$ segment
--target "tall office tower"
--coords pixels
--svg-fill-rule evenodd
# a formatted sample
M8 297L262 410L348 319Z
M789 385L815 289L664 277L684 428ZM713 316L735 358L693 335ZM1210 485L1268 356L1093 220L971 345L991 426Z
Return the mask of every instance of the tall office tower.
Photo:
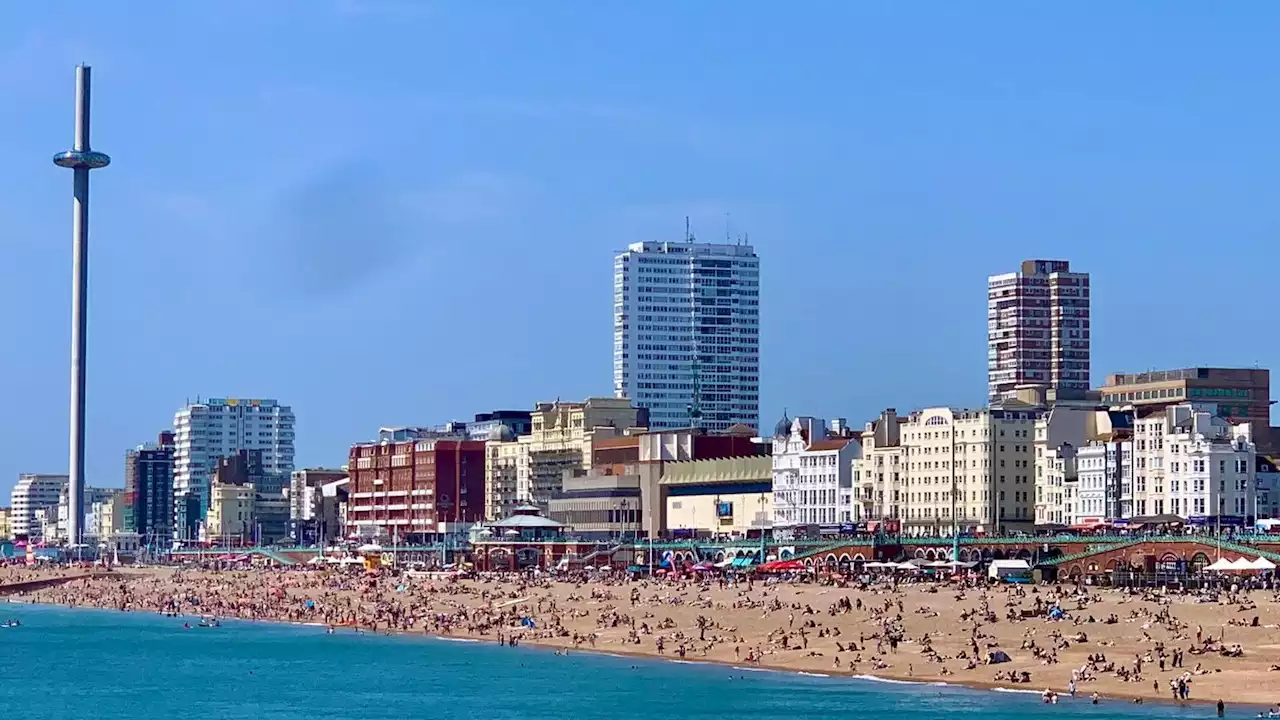
M649 427L656 429L696 427L719 433L739 423L759 430L759 261L751 245L698 243L690 237L684 242L636 242L616 256L614 266L614 395L631 399L636 407L648 409Z
M140 445L125 454L124 531L138 534L140 542L145 546L166 547L172 538L173 508L174 499L173 482L175 436L172 431L159 432L157 442Z
M60 475L21 473L18 482L11 492L11 532L14 538L25 540L34 536L38 538L42 536L42 527L36 516L39 511L58 507L61 494L68 485L69 475Z
M989 276L988 281L988 366L989 400L993 403L1016 398L1018 389L1032 386L1048 389L1058 399L1081 399L1089 389L1090 361L1090 323L1089 274L1071 272L1067 261L1028 260L1023 262L1019 272Z
M175 414L174 491L174 532L176 540L198 540L198 528L209 508L210 478L219 458L235 456L241 450L261 450L262 472L273 477L278 487L285 485L294 468L294 414L290 408L274 400L242 399L209 399L187 404Z

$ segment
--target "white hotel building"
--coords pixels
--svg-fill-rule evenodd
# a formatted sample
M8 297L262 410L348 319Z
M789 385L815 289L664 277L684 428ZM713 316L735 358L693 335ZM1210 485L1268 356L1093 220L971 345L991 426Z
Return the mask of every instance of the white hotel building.
M1072 520L1081 524L1148 516L1175 515L1194 524L1221 523L1241 526L1256 513L1257 483L1257 458L1250 423L1235 424L1217 415L1212 404L1184 404L1139 414L1133 424L1132 437L1094 443L1078 450L1079 492Z
M40 511L52 508L55 516L61 494L69 482L69 477L65 475L22 473L11 493L11 533L15 538L26 539L34 536L38 538L43 535L43 527L37 516Z
M649 427L656 429L699 427L716 433L739 423L759 430L759 261L751 245L699 243L692 241L633 243L614 259L614 393L649 411ZM692 417L695 406L701 415Z
M288 479L294 469L294 414L290 407L268 399L210 399L186 405L175 414L174 491L175 513L174 533L177 539L196 539L195 530L208 511L211 475L220 457L231 457L241 450L261 450L262 472Z
M861 444L854 438L829 437L824 420L802 416L790 422L785 416L776 426L773 441L772 468L774 527L785 527L814 524L827 525L860 522L862 508L854 502L854 462L861 454Z

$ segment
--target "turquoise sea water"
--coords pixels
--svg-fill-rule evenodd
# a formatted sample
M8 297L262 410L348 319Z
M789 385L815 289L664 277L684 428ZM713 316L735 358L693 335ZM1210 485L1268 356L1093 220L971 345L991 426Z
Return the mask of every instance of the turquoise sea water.
M492 644L339 633L327 636L322 628L228 621L220 629L182 629L183 620L144 614L0 604L0 619L19 618L24 626L0 632L0 717L21 720L214 718L270 718L284 720L476 719L493 720L626 720L791 718L813 720L860 718L926 718L1016 720L1023 718L1212 718L1213 707L1073 701L1045 707L1036 695L789 674L576 653L562 657L536 648L507 648ZM1229 707L1227 717L1253 717L1253 710Z

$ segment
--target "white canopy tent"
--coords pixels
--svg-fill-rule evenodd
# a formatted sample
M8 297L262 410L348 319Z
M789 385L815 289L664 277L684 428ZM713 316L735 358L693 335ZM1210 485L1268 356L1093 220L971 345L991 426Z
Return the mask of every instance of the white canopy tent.
M1249 560L1242 557L1236 560L1231 562L1231 570L1251 570L1255 569Z
M1251 562L1250 563L1250 567L1255 570L1273 570L1277 568L1276 564L1269 560L1260 556Z
M1235 568L1231 561L1220 558L1213 563L1203 568L1208 571L1213 571L1217 572L1234 570Z

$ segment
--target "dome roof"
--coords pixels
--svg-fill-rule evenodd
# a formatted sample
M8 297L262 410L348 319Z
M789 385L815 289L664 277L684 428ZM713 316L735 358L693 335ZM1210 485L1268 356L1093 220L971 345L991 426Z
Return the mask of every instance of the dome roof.
M488 437L489 441L505 442L509 442L514 438L514 434L508 426L504 424L498 424L490 430Z
M784 438L789 436L792 422L784 410L784 415L775 426L774 438Z

